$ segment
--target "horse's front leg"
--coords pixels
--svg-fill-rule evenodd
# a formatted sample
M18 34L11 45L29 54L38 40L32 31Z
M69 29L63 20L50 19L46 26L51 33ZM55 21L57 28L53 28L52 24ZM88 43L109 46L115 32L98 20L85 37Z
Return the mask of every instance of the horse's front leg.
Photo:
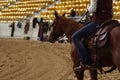
M97 69L95 70L89 70L90 74L91 80L98 80L97 75Z
M76 63L74 61L73 69L75 74L77 78L77 80L84 80L84 72L85 70L84 69L78 70L80 71L75 71L74 68L76 67Z
M71 48L71 52L70 52L72 60L73 60L73 65L74 63L73 68L73 70L75 66L76 67L78 60L77 51L73 44L72 44ZM84 70L79 70L81 71L74 71L75 74L77 78L77 80L84 80Z
M84 70L79 70L81 71L74 71L77 78L77 80L84 80Z

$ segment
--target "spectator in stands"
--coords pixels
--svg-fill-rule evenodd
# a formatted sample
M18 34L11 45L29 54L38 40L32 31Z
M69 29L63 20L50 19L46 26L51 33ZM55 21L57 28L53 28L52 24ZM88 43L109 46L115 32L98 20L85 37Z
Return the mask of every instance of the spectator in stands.
M91 22L83 27L72 35L72 40L78 52L78 54L79 58L78 63L82 62L81 64L77 65L75 65L77 66L73 69L77 71L78 70L79 70L84 67L89 68L94 68L94 66L92 66L92 64L90 56L89 56L86 48L82 41L83 38L86 38L95 32L96 32L97 29L99 25L106 21L107 20L113 19L112 18L113 15L112 12L113 14L112 10L113 12L112 6L113 0L91 0L90 5L88 8L88 12L93 14L92 17L92 22Z
M75 17L76 15L76 13L74 9L71 9L70 15L71 17Z

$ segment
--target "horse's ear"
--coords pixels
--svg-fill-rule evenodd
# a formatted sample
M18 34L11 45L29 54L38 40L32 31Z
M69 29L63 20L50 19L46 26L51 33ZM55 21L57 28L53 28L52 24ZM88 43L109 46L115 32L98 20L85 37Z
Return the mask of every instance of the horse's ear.
M58 14L56 10L55 13L56 14L54 14L56 18L58 18Z
M63 13L62 16L65 17L65 14L67 13Z

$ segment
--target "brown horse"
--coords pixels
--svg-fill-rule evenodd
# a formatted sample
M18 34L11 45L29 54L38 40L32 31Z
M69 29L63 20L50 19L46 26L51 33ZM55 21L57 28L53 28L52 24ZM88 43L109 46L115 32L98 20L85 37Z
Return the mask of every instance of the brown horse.
M120 39L120 26L118 25L119 26L115 25L117 26L115 27L111 30L109 36L108 34L108 39L106 45L100 49L97 56L98 56L101 63L100 62L101 66L102 67L107 67L114 66L114 70L117 67L120 72L120 41L119 43ZM59 37L65 33L70 42L71 46L71 57L74 63L73 67L74 69L74 66L77 64L75 64L77 60L77 52L73 44L72 43L71 38L72 34L82 27L84 26L84 25L75 21L71 19L69 19L63 16L66 14L64 14L61 16L56 13L58 12L55 12L55 17L54 21L52 25L52 28L51 33L49 38L50 42L55 42ZM97 75L97 69L89 69L91 80L98 80ZM79 71L74 71L76 75L77 79L78 80L83 80L84 77L84 73L85 69L83 69ZM96 53L95 49L96 50L94 46L92 50L90 48L92 47L89 47L89 42L88 40L87 45L88 49L92 57L92 54Z

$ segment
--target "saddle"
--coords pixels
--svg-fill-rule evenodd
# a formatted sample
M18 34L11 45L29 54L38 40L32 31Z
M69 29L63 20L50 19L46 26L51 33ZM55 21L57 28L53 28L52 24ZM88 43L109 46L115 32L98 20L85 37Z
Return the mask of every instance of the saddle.
M120 23L116 20L108 20L106 21L100 25L98 29L95 34L94 34L90 37L88 38L91 38L92 42L93 47L94 46L98 46L96 47L99 48L104 47L107 42L109 34L114 27L120 25Z
M118 21L114 20L109 20L107 21L106 21L102 24L101 24L96 32L91 36L87 39L87 45L89 46L86 46L90 49L95 48L96 50L96 51L92 57L93 57L93 60L101 73L103 72L103 70L101 66L101 61L100 63L99 59L97 55L98 55L98 50L103 47L107 44L109 37L108 39L110 32L111 32L113 28L116 28L114 27L120 25L120 23ZM112 69L112 67L110 71L114 70Z

